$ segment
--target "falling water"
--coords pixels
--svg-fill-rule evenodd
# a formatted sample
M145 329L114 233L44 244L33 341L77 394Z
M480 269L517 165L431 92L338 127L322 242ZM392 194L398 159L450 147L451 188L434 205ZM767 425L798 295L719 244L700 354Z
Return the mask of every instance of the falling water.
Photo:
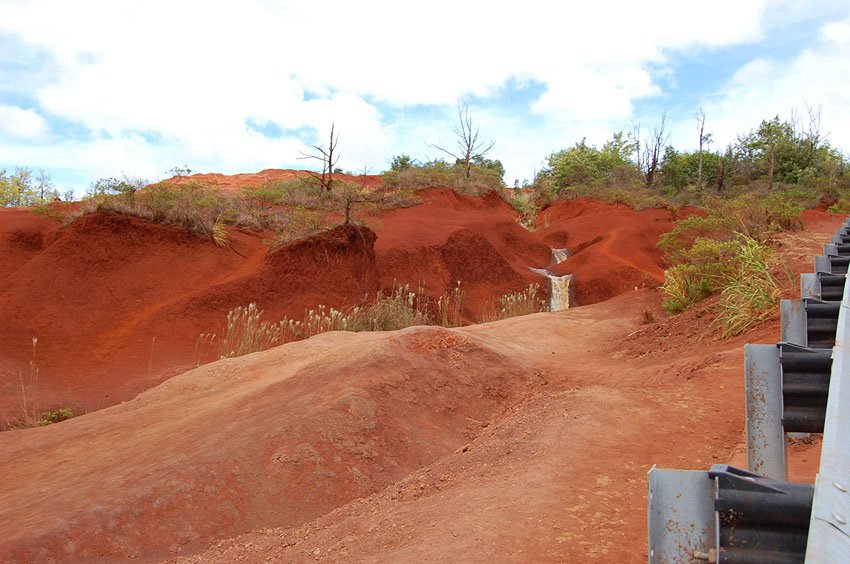
M549 275L550 285L550 311L560 311L570 308L570 286L573 277L572 273L562 276Z
M552 265L556 265L566 260L569 256L569 250L565 248L558 249L556 248L551 248L552 256Z
M570 286L572 281L573 275L569 274L561 276L557 276L547 269L530 268L532 271L548 278L550 283L550 298L549 311L560 311L570 308ZM555 254L553 248L553 258Z

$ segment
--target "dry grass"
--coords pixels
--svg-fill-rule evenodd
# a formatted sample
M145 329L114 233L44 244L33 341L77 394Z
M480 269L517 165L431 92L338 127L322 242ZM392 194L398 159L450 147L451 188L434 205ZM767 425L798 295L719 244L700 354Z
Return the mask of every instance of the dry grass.
M18 371L18 377L20 389L20 401L16 413L2 413L3 425L0 430L13 430L48 425L69 419L76 416L78 411L70 407L60 407L51 411L43 409L39 397L38 390L39 368L36 362L36 354L38 339L33 336L31 358L29 362L29 375L26 379L22 372Z
M519 316L548 311L548 308L544 299L540 296L541 290L539 284L530 284L526 289L520 292L508 293L501 296L494 305L490 313L486 314L482 317L482 322L489 322Z
M201 334L197 340L195 353L198 365L207 360L217 341L219 358L235 357L260 351L289 342L308 338L321 333L332 331L390 331L412 326L425 325L459 326L462 322L461 312L463 293L459 282L452 291L435 300L428 297L421 286L413 292L408 285L397 286L389 293L377 292L374 301L368 305L356 306L344 312L321 305L306 312L302 321L285 318L277 322L263 320L264 312L253 303L231 309L221 339L215 334Z

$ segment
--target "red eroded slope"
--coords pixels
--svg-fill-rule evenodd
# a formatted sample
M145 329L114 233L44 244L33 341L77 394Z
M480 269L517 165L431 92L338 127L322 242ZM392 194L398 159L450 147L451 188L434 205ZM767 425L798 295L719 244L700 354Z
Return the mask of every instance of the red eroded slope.
M66 401L90 410L128 398L168 376L197 364L195 345L201 332L220 332L228 309L254 301L268 310L271 320L286 315L300 317L306 307L322 303L337 307L356 301L377 288L374 272L373 233L344 227L313 238L271 251L257 236L233 232L231 249L217 248L211 241L179 230L116 214L98 213L88 215L61 230L52 244L0 283L0 310L5 321L0 330L7 365L22 367L24 383L33 386L43 406ZM19 375L7 370L3 380L3 407L8 410L18 405ZM33 357L38 368L37 376L29 370L33 337L39 339Z
M557 275L574 274L574 294L578 305L595 303L636 288L652 287L663 281L664 271L662 256L656 245L661 235L672 228L674 218L668 209L649 209L638 211L621 204L611 204L580 199L556 202L541 212L538 218L539 234L550 246L568 248L570 257L552 269Z
M0 280L0 413L14 418L22 400L21 388L44 409L69 404L85 411L107 406L131 397L170 376L194 366L218 347L197 350L199 333L221 333L229 309L253 302L266 311L266 319L301 318L305 310L322 304L339 309L353 305L397 284L424 285L425 292L437 298L460 281L465 294L464 317L477 321L502 294L519 291L537 281L548 293L547 280L529 268L550 266L550 246L568 246L575 255L555 272L576 272L579 304L605 299L660 277L660 257L654 248L659 232L670 225L667 211L636 212L624 207L584 202L557 203L543 214L550 226L530 233L516 223L516 213L496 193L482 198L462 196L446 188L420 192L423 204L385 212L372 222L375 231L343 228L270 251L259 235L231 229L229 248L216 247L210 239L187 234L181 230L122 215L97 213L60 228L55 221L20 210L0 210L0 254L4 260ZM223 176L221 181L244 185L247 180ZM293 171L263 171L283 176Z
M0 280L11 274L49 245L58 226L56 222L46 217L34 215L29 209L12 209L3 209L0 218Z
M515 210L494 192L482 198L472 198L460 195L449 189L435 189L422 194L422 204L408 208L393 210L381 215L376 224L378 265L383 286L391 286L394 278L410 281L422 280L430 294L438 296L451 289L460 280L465 293L466 316L474 320L492 306L495 299L508 292L514 292L532 283L538 283L548 292L546 279L531 271L529 267L547 267L551 259L551 249L534 234L527 231L517 223Z

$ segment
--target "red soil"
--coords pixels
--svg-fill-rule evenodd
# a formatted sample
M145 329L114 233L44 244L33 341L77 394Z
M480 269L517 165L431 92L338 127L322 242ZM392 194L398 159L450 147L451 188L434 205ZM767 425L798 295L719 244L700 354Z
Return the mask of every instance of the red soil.
M446 188L421 192L422 204L384 213L372 222L378 238L369 230L342 229L271 251L259 235L231 229L229 249L216 247L211 240L131 217L97 212L62 228L53 220L22 210L0 210L0 313L5 321L0 327L0 414L9 420L20 416L24 394L45 410L67 404L85 412L120 402L211 357L218 349L197 346L199 333L221 333L228 310L253 301L266 311L266 319L301 318L306 310L322 304L338 308L349 307L397 284L422 285L434 299L450 291L459 280L465 294L463 316L472 322L489 313L498 297L538 282L548 294L548 281L529 268L550 266L550 246L569 246L575 255L555 271L576 274L578 303L592 303L658 280L661 257L654 248L659 233L671 224L668 211L635 212L627 208L582 201L559 203L542 214L549 227L530 233L520 226L511 207L494 193L484 198L464 197ZM296 174L292 171L264 171L256 175L187 177L177 180L221 178L221 186L243 187L260 178L276 178ZM614 218L617 227L612 233L599 218Z
M131 397L151 373L154 381L191 363L196 334L218 329L228 308L251 300L278 316L313 303L346 303L391 281L423 279L431 292L448 287L459 273L478 308L488 292L519 288L528 281L527 266L547 266L549 245L572 249L575 272L587 300L622 294L601 304L458 329L416 328L390 333L331 333L245 357L220 361L179 375L126 402L55 425L0 433L0 560L27 561L191 557L185 561L346 560L413 561L466 558L484 561L645 561L645 474L651 465L701 469L737 456L743 431L742 343L777 341L777 320L735 339L719 340L705 321L706 307L669 319L660 311L657 291L632 289L641 266L651 281L661 267L652 245L670 216L578 201L553 207L547 214L549 226L531 234L517 227L510 212L499 199L469 199L441 190L426 193L424 205L387 213L374 231L344 228L270 252L256 235L232 231L230 250L173 229L115 215L94 215L61 229L0 210L0 256L17 256L19 266L0 277L0 357L25 367L35 330L41 389L75 398L109 392L108 403ZM811 258L842 219L828 215L807 217L807 230L778 238L779 251L796 272L810 269ZM42 248L19 249L23 227L43 233ZM794 476L811 479L811 467L797 465ZM594 294L592 278L615 282ZM595 247L604 266L589 260ZM647 311L660 321L643 325ZM807 445L806 460L817 458Z
M552 270L559 275L572 273L576 301L580 304L596 303L623 292L637 288L654 287L663 282L664 272L662 255L656 246L661 234L671 230L674 220L669 210L653 209L638 211L622 204L614 205L584 200L558 201L542 212L538 217L539 234L550 246L568 248L571 256Z

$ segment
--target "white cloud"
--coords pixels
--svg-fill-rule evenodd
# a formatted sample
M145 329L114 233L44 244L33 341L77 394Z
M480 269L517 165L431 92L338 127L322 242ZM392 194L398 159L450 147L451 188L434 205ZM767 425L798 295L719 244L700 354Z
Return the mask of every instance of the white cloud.
M41 113L81 124L90 130L92 139L74 145L74 160L83 166L140 168L140 175L186 162L194 168L225 171L293 165L304 145L297 137L269 138L249 127L248 122L275 125L284 131L313 127L322 143L332 120L340 131L341 166L348 169L383 166L392 155L406 150L417 155L452 123L415 123L382 115L377 106L392 108L405 117L404 107L420 105L453 105L460 96L490 97L511 77L546 85L546 92L531 107L546 123L538 132L523 131L518 121L494 118L492 133L511 176L528 177L532 152L538 162L572 135L605 138L613 127L632 118L635 101L662 95L657 77L669 72L669 54L757 41L764 36L765 12L775 13L777 2L720 0L695 14L692 4L678 0L566 2L531 0L524 2L434 0L423 5L376 0L360 2L329 0L320 4L298 1L244 0L240 3L151 0L144 2L33 0L0 3L0 31L11 33L53 56L56 74L31 94L39 101ZM756 67L739 71L735 88L748 91L756 80ZM46 146L40 156L63 159L57 150ZM788 13L796 13L798 0L784 0ZM841 38L839 27L824 34ZM162 141L153 146L144 139L152 136Z
M807 105L815 111L820 107L823 127L833 145L846 150L850 145L850 92L846 87L850 80L850 20L827 24L823 27L818 41L789 60L772 60L757 58L749 62L736 72L730 82L721 88L716 98L706 101L707 129L715 134L715 139L722 145L734 141L736 135L757 127L760 121L777 115L786 120L793 119L792 112L806 119ZM693 146L696 139L695 132L684 146ZM688 132L696 126L687 123Z
M10 138L15 140L32 141L37 141L45 138L48 128L46 121L39 113L31 109L25 109L15 106L0 103L0 139L4 138Z

